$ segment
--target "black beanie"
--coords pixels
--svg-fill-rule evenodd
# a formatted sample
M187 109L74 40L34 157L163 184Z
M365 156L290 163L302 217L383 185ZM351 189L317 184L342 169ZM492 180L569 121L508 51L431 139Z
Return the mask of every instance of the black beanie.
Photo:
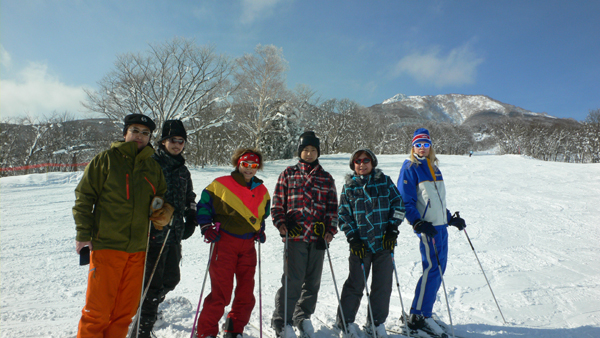
M130 125L134 124L138 124L143 125L149 128L152 133L155 130L156 126L152 119L149 117L145 115L141 114L131 114L124 117L124 124L123 135L126 135L128 129Z
M371 159L372 163L372 167L374 168L378 165L378 161L375 155L371 150L367 149L359 149L354 152L350 158L349 165L351 170L354 171L355 169L355 164L353 161L357 153L362 152L366 153L369 158Z
M171 137L177 136L182 137L187 143L187 133L181 120L168 120L164 122L162 129L162 135L160 141L164 140Z
M298 157L300 157L301 153L306 146L313 146L317 149L318 157L320 156L320 142L319 138L317 138L314 132L315 131L306 131L300 136L298 148Z

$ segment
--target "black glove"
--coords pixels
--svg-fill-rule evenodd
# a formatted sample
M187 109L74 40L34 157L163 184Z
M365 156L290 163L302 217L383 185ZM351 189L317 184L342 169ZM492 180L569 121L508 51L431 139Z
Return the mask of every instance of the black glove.
M451 218L448 223L450 226L454 226L460 231L462 231L465 227L466 229L466 224L464 220L460 217L459 212L455 212L455 213Z
M417 233L421 233L424 234L429 237L433 237L438 233L434 226L433 226L431 222L424 221L420 219L418 220L417 220L413 226L413 228Z
M396 244L399 231L397 226L389 225L388 225L387 229L383 237L383 244L382 242L383 249L389 250L393 251Z
M255 234L254 239L254 240L263 244L266 242L266 236L265 232L263 228L262 228Z
M362 260L365 256L365 246L364 244L358 235L348 238L348 240L350 244L350 249L351 253L355 255L360 259Z
M285 225L287 229L288 235L291 237L296 237L300 235L302 231L302 226L299 224L294 220L290 218L286 218L286 222ZM281 236L284 237L286 236Z
M324 238L325 234L325 226L323 222L316 222L313 226L313 231L315 235L316 236L320 238Z
M190 209L188 209L186 213L186 219L185 226L182 239L185 240L192 236L195 230L195 227L199 225L198 224L196 218L196 210Z

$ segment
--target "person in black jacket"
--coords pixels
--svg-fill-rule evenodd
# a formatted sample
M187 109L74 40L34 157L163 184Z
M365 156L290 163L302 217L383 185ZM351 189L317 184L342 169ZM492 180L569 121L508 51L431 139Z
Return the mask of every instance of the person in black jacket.
M159 261L150 283L150 287L142 305L138 338L148 338L157 319L158 307L168 292L174 289L180 280L181 240L189 238L193 233L197 225L196 216L196 204L190 172L185 165L185 161L182 155L187 139L187 134L182 122L178 120L167 120L163 125L161 138L158 142L158 149L152 157L161 165L167 184L167 191L163 199L174 207L172 222L161 230L152 228L150 235L144 284L147 285L155 265ZM158 257L163 243L165 244L162 254Z

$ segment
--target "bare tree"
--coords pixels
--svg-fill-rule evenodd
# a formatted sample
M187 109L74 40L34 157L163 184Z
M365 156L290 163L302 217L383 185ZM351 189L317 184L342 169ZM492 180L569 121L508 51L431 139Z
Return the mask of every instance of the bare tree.
M284 59L282 49L271 45L264 46L259 44L255 49L254 54L245 54L236 60L238 67L234 77L238 86L235 96L236 107L240 131L244 132L254 147L260 147L263 138L277 125L281 127L281 118L286 118L282 106L290 101L291 95L286 86L286 73L288 69L288 62Z
M232 70L231 61L225 56L216 54L212 46L198 46L191 40L176 38L163 44L151 45L146 52L139 54L128 53L117 56L114 69L101 80L97 91L86 90L88 100L82 104L90 111L103 114L114 121L121 121L126 114L137 113L149 115L160 127L165 120L172 119L187 120L193 118L199 123L204 120L203 112L226 99L229 92L228 78Z

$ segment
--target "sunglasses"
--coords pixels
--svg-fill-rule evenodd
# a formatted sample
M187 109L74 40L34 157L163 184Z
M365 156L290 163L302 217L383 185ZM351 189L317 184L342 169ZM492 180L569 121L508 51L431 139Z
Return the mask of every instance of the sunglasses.
M414 147L419 148L423 147L424 148L430 148L431 145L428 143L416 143L414 146Z
M354 163L359 165L363 163L366 164L371 162L372 161L368 158L365 158L361 159L356 159L353 161Z
M252 163L244 161L242 161L241 160L240 165L245 168L250 168L255 169L259 167L259 164L257 163Z
M169 142L174 143L180 144L184 144L186 140L182 139L169 138Z
M146 136L146 137L151 135L151 132L147 130L142 131L134 127L130 128L127 130L133 134L137 134L140 133L144 136Z

